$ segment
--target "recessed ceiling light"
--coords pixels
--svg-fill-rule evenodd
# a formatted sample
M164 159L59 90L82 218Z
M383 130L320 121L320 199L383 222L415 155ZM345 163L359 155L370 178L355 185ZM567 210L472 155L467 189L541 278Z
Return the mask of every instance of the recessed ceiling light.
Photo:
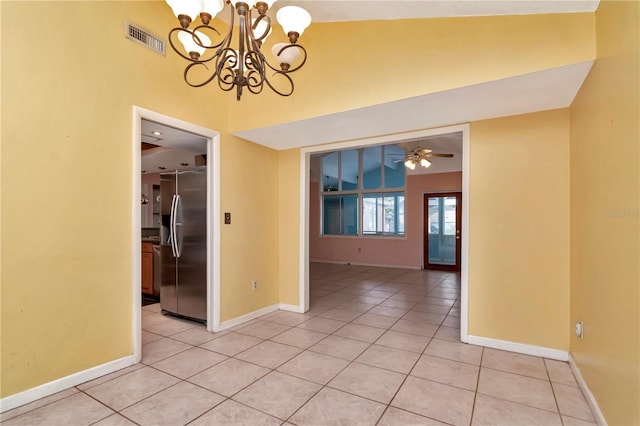
M163 134L159 131L153 131L152 134L156 136L159 136Z

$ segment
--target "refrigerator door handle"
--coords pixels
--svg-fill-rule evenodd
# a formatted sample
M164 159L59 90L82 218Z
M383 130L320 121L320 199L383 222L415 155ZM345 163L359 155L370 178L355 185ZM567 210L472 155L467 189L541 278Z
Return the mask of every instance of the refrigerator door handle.
M171 206L169 231L170 235L170 240L172 251L173 257L178 257L177 253L176 240L176 217L177 195L173 195L172 202Z
M178 221L178 219L182 220L182 213L181 199L180 195L175 195L176 199L175 204L174 219L173 228L175 251L175 257L180 259L182 248L182 230L179 235L178 227L183 225L183 223Z

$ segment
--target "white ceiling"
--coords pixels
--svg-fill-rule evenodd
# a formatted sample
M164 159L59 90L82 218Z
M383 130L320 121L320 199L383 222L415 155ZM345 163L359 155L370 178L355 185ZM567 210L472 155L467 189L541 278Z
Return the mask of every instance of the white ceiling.
M327 22L423 18L438 17L501 15L530 14L592 12L597 9L600 0L390 0L280 0L271 7L275 10L288 5L296 5L304 8L311 14L313 22Z
M206 154L206 139L201 136L190 133L185 131L147 120L142 120L141 132L143 142L159 145L159 147L145 150L141 152L141 167L142 173L155 173L174 170L180 170L195 167L195 155ZM160 135L153 134L154 131L160 133Z

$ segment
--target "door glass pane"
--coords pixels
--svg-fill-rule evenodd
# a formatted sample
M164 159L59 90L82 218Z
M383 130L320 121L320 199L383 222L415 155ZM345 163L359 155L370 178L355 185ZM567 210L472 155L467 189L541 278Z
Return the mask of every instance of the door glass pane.
M338 190L338 163L339 153L335 152L325 156L322 160L322 184L323 192L336 191Z
M374 147L368 147L363 149L363 189L374 189L381 188L382 181L381 177L382 173L381 161L382 147L378 146Z
M449 265L456 265L456 197L429 197L428 202L428 259L430 264Z
M341 152L341 175L342 191L354 190L358 190L358 150L347 150Z
M405 168L403 163L404 157L404 151L396 145L388 145L384 147L384 183L385 188L400 188L405 186Z

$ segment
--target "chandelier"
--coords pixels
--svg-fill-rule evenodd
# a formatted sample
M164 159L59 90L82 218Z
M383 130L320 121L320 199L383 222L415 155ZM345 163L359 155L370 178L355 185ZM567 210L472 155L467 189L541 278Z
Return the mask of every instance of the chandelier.
M271 32L271 21L266 12L276 0L259 0L252 4L254 0L165 0L180 22L180 27L173 28L169 33L169 42L174 51L189 62L184 71L184 81L192 87L201 87L215 81L222 90L227 91L236 90L236 99L240 100L244 88L255 94L261 93L265 84L280 96L290 96L294 90L294 84L289 74L295 72L305 64L308 55L303 46L297 44L298 39L311 22L311 17L307 11L297 6L286 6L277 11L276 18L288 38L289 43L277 43L271 48L278 66L270 65L261 50L262 44ZM225 3L230 5L231 11L228 31L224 36L210 24L212 20L224 7ZM184 46L184 51L176 47L175 38ZM202 24L188 28L199 17ZM238 22L238 33L234 34L236 18ZM212 38L220 41L216 43L212 42ZM302 54L302 59L294 65Z

